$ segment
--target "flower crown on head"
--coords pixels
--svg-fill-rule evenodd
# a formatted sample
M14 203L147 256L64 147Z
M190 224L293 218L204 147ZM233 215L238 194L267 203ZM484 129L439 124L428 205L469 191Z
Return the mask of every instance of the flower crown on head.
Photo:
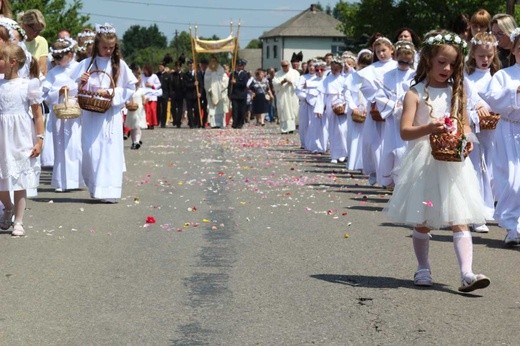
M395 49L397 50L402 49L406 49L415 52L415 47L413 43L408 41L397 41L395 44Z
M393 42L392 44L391 40L386 37L380 37L375 40L373 45L374 45L379 42L384 42L388 44L393 47L394 47Z
M24 41L27 40L27 36L25 30L17 23L12 23L11 25L12 29L17 30L20 35Z
M85 37L90 37L94 38L96 34L95 32L91 31L83 31L78 34L78 37L82 38Z
M0 21L0 26L4 27L7 31L9 35L9 40L10 42L14 42L15 40L14 33L13 35L12 28L13 30L12 25L9 24L9 23L2 21Z
M313 66L316 67L325 67L326 65L325 61L324 61L320 59L316 60L313 61Z
M429 37L426 41L424 41L423 45L431 46L438 45L449 44L458 46L462 51L465 56L467 53L467 43L457 35L452 33L448 33L446 34L438 34L434 36Z
M111 33L115 34L116 32L116 31L115 27L111 24L107 23L103 24L96 24L95 26L95 30L97 34L106 34Z
M510 39L513 44L515 40L520 34L520 27L518 27L514 29L510 35Z
M64 42L68 44L68 46L64 48L58 49L53 49L51 46L49 50L52 55L58 54L62 54L67 53L73 50L76 43L73 39L69 38L61 38L56 41L57 42Z
M331 62L331 64L334 63L341 65L343 65L343 60L340 58L342 57L340 57L336 55L337 56L334 56Z
M470 41L471 44L473 45L477 45L490 46L488 45L494 46L498 46L498 42L496 40L493 42L487 42L480 40L476 40L474 36ZM490 32L489 34L491 34Z

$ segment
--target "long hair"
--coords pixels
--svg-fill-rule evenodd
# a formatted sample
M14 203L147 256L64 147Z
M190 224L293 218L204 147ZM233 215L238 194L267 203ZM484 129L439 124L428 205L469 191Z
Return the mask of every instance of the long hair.
M10 1L6 0L5 0L1 2L0 14L4 16L5 17L13 19L13 14L11 8Z
M96 57L99 56L99 45L101 40L110 40L115 39L115 45L114 50L111 55L112 75L115 84L117 85L118 80L120 72L120 65L121 55L117 37L115 33L97 33L94 40L94 47L92 53L92 58L87 69L87 71L90 69L94 62Z
M501 63L499 59L497 50L496 45L497 41L494 35L490 33L484 32L479 32L472 38L471 43L470 50L466 64L466 71L469 76L474 73L476 69L476 65L475 52L477 48L481 45L486 46L492 46L494 55L490 63L490 71L491 75L497 72L501 67Z
M466 115L465 107L464 74L464 53L462 49L459 45L450 43L445 43L443 44L423 44L423 45L419 62L414 79L414 85L419 83L425 81L425 92L426 98L425 103L430 109L430 117L433 111L432 107L429 103L429 98L428 87L430 83L429 78L429 74L432 69L433 63L433 59L444 49L448 46L453 47L457 52L457 56L454 63L453 72L448 82L452 87L452 93L450 109L451 116L459 119L462 126ZM438 34L445 35L450 32L445 31L431 33L434 37ZM424 42L427 42L426 37Z

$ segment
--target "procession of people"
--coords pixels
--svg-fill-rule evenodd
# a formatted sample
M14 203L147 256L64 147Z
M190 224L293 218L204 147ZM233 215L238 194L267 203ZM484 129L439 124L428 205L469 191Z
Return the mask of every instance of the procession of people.
M39 34L46 26L44 17L39 10L28 10L15 22L6 11L0 21L0 49L3 97L0 101L1 162L0 171L0 199L3 205L0 227L16 236L24 236L23 217L27 198L36 194L42 165L53 168L52 186L58 192L86 188L93 199L102 203L117 203L121 197L125 167L125 139L131 138L131 150L143 147L143 137L152 135L157 127L232 129L242 131L274 121L281 136L298 132L301 150L349 170L363 172L369 185L379 185L394 193L384 211L393 222L413 227L413 247L418 263L413 282L420 286L431 286L433 281L428 257L429 230L447 227L451 229L462 281L459 291L466 292L487 287L491 282L485 275L473 273L471 232L489 233L486 221L495 220L506 232L504 243L508 246L520 245L520 200L518 184L520 152L519 70L520 30L511 16L503 14L492 16L485 10L476 11L462 31L436 30L426 33L422 39L410 28L402 28L393 40L378 33L374 34L366 48L336 56L331 53L303 60L302 51L266 70L248 71L246 59L238 58L232 63L233 71L214 54L200 59L165 56L155 73L152 65L127 64L121 55L116 27L107 23L84 29L75 39L65 30L49 45ZM76 113L64 113L58 106L69 103Z

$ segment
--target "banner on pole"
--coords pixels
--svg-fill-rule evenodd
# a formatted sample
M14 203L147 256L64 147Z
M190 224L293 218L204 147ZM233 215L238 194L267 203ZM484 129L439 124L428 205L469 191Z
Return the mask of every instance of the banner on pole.
M193 40L194 48L196 53L211 53L230 52L234 52L237 45L237 38L230 36L224 39L218 40L202 40L195 37Z

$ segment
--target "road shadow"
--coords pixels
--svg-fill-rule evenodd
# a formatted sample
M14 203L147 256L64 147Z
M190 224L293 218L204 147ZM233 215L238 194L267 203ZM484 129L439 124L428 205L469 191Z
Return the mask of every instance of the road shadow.
M454 290L441 283L436 283L431 287L422 287L414 286L412 280L406 280L390 277L374 276L352 275L326 274L317 274L309 276L313 278L331 283L340 284L353 287L374 288L383 288L392 289L405 288L417 290L424 290L437 291L445 293L460 295L476 298L483 296L472 294L465 294Z

